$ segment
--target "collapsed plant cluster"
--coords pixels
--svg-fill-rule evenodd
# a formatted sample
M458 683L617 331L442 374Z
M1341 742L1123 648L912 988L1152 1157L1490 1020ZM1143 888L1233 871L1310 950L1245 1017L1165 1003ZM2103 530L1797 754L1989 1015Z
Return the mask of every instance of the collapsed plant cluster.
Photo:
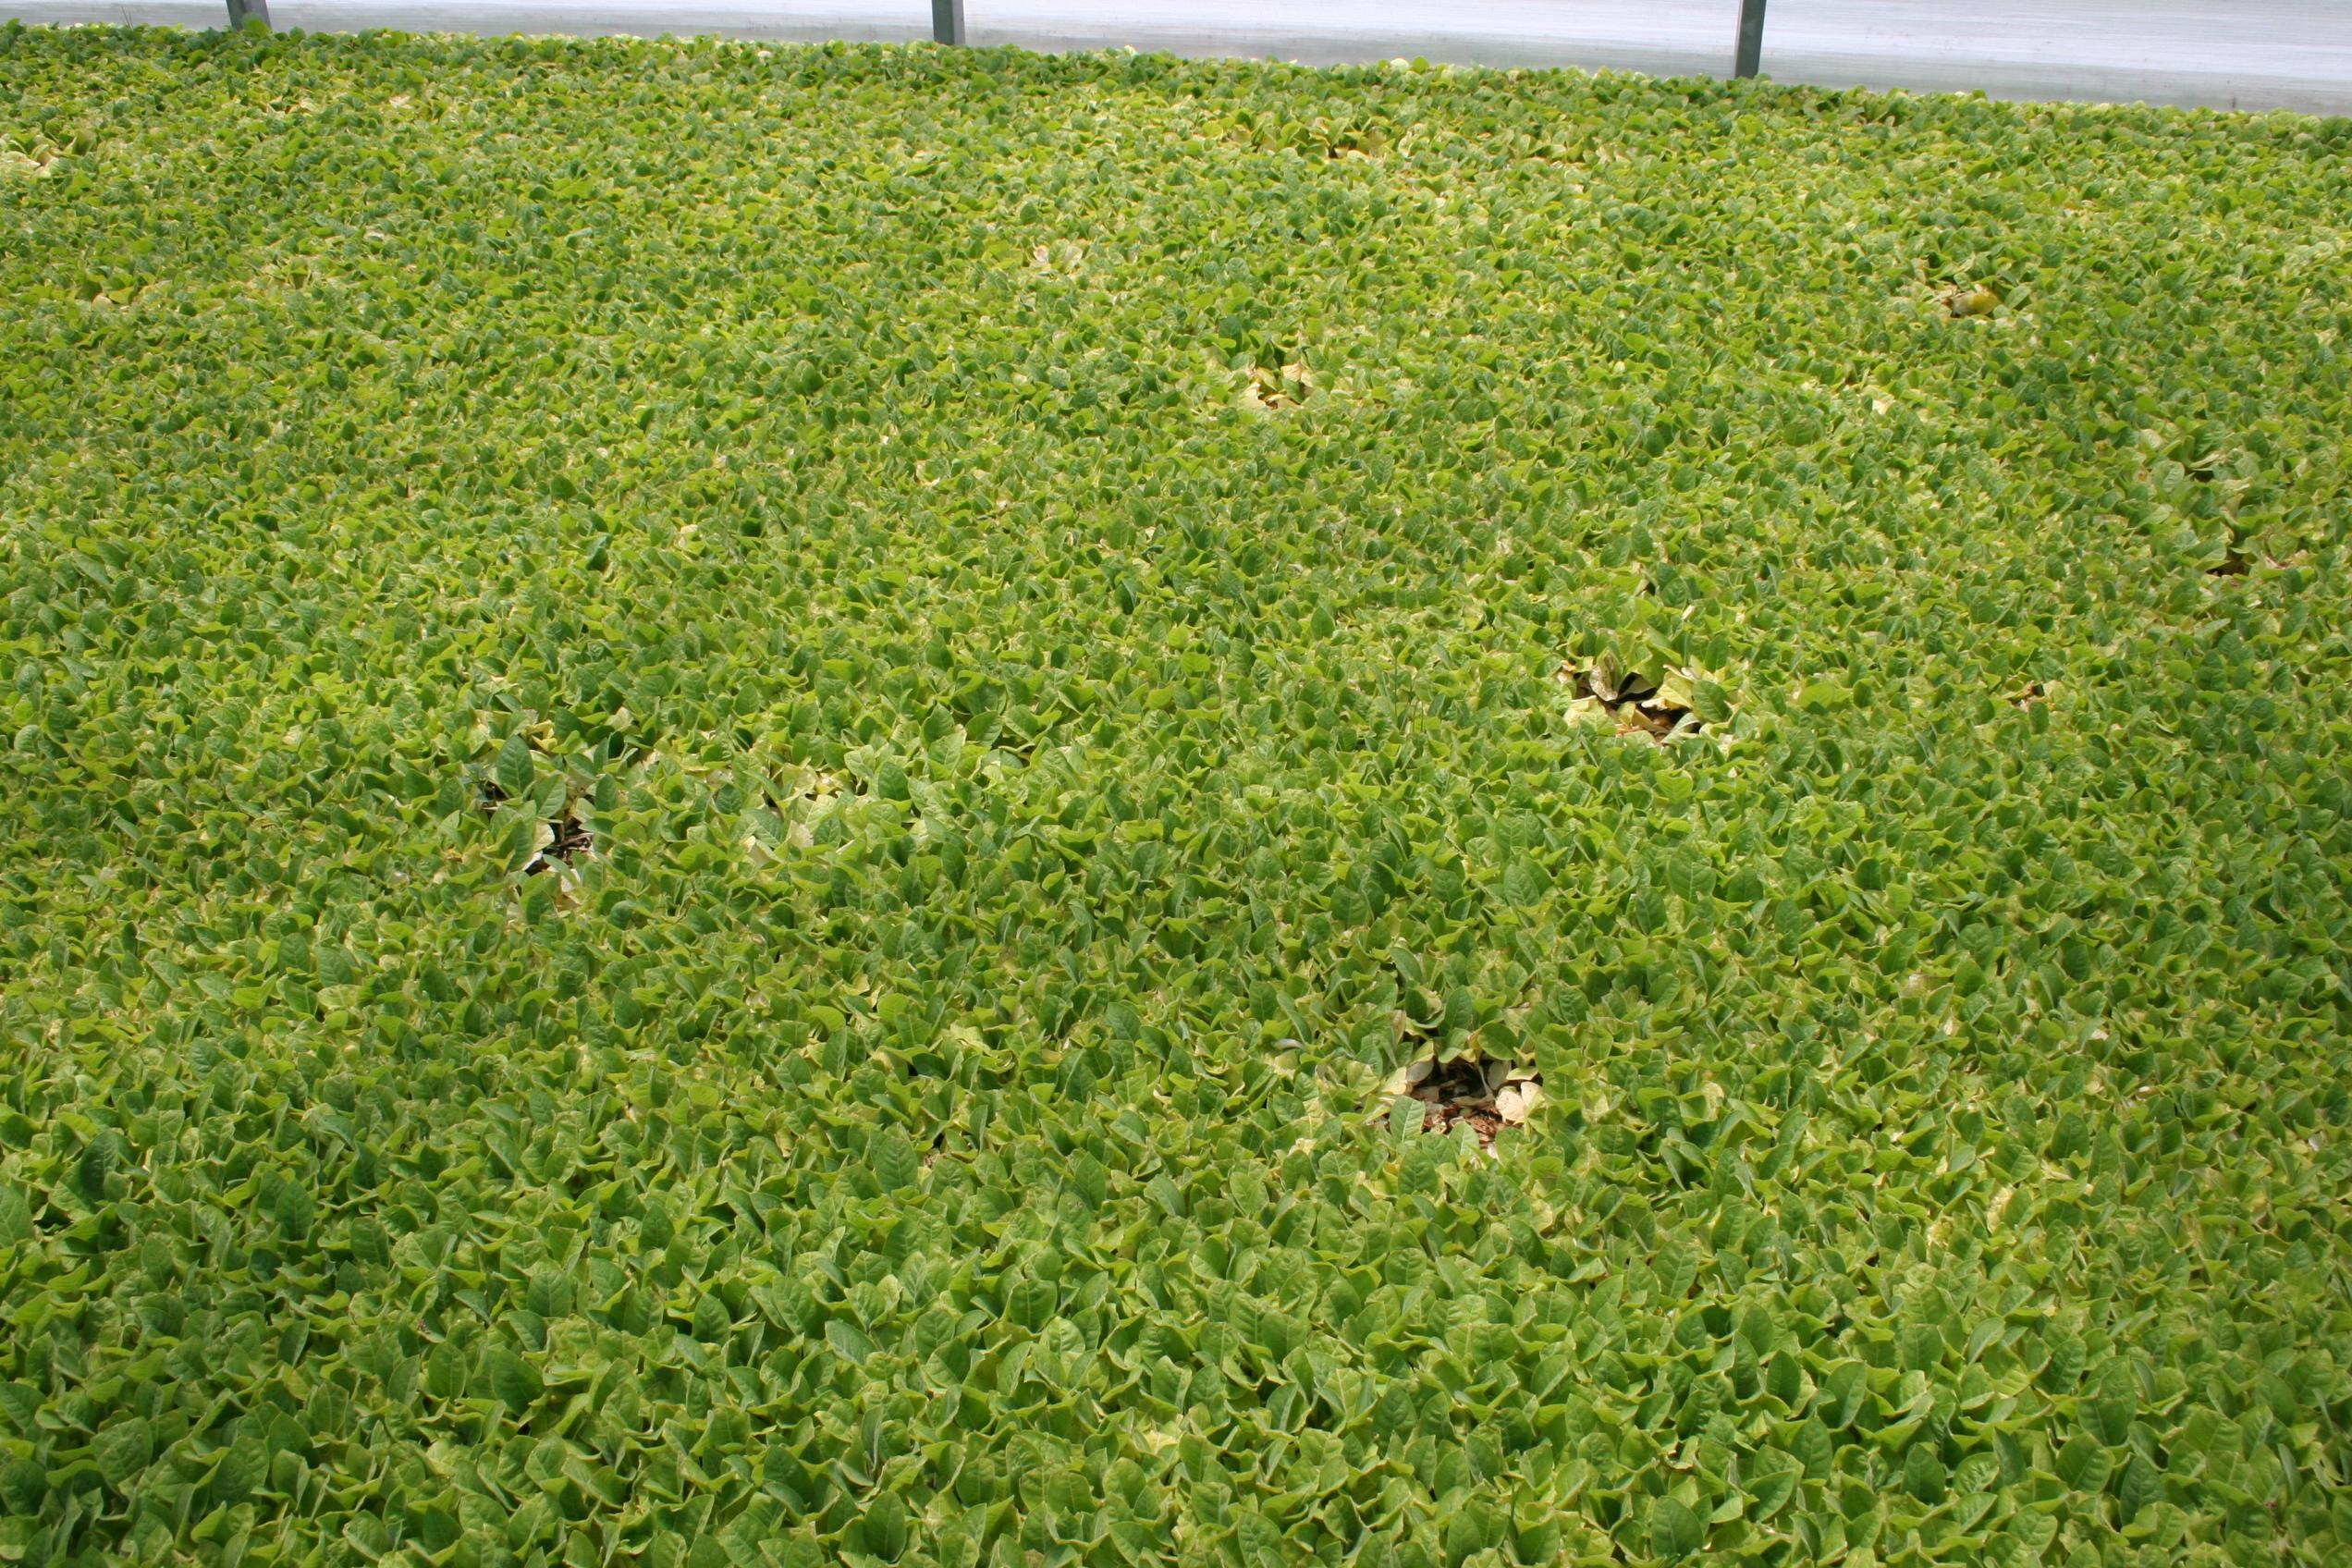
M2330 1563L2352 1551L2346 828L2352 130L2346 124L1542 75L680 43L224 37L0 31L0 1556L16 1562L790 1564Z

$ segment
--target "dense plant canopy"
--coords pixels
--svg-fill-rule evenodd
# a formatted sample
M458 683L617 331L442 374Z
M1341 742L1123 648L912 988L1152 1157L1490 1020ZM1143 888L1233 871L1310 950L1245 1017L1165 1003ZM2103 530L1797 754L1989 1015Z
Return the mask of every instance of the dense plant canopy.
M1282 1563L2329 1563L2352 1553L2352 1140L2346 1127L2352 703L2352 124L1557 76L867 49L8 31L0 31L0 1560L239 1564Z

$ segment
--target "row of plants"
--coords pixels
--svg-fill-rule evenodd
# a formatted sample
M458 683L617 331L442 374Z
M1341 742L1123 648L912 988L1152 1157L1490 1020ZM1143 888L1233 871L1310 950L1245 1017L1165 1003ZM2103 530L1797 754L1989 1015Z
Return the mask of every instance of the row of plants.
M208 35L6 27L0 44L0 1557L20 1563L556 1565L1343 1563L2321 1564L2352 1551L2352 1160L2347 1106L2352 123L1557 74L710 43Z

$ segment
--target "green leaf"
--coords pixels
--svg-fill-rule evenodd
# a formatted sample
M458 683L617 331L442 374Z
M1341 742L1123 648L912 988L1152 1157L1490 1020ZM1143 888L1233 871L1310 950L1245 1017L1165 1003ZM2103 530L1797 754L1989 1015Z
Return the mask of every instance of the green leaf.
M1904 1466L1905 1486L1912 1497L1929 1506L1936 1506L1944 1501L1949 1490L1949 1474L1930 1443L1923 1441L1915 1444L1907 1452Z
M0 1464L0 1503L17 1516L32 1516L40 1512L48 1493L47 1474L41 1465L28 1459L18 1457Z
M2147 1506L2162 1496L2162 1484L2159 1473L2143 1454L2134 1453L2125 1465L2116 1486L2118 1503L2123 1519L2127 1522L2137 1518Z
M876 1347L857 1327L842 1319L836 1318L827 1321L824 1330L826 1341L837 1354L853 1364L861 1365L875 1353Z
M2121 1445L2129 1436L2131 1424L2138 1410L2140 1390L2137 1378L2130 1366L2121 1362L2111 1362L2099 1377L2097 1397L2089 1403L2089 1424L2096 1434L2111 1445Z
M533 761L530 746L524 736L518 732L509 735L502 744L494 761L492 772L495 780L508 800L521 801L530 798L534 776Z
M1677 1561L1699 1551L1706 1540L1706 1525L1692 1510L1675 1498L1664 1497L1653 1501L1650 1512L1650 1548L1653 1554L1665 1561Z
M1271 1522L1256 1510L1244 1509L1237 1512L1234 1520L1235 1538L1243 1562L1255 1568L1277 1568L1292 1560L1280 1534Z
M111 1484L119 1488L146 1469L155 1455L153 1427L144 1418L129 1417L113 1423L97 1434L92 1444L92 1453L100 1473Z
M2020 1511L2005 1526L2003 1534L2016 1548L2019 1561L2027 1562L2040 1562L2060 1532L2057 1520L2046 1512Z
M558 1318L570 1315L574 1295L571 1281L555 1269L542 1268L533 1271L528 1280L524 1302L528 1309L545 1318Z
M1830 1476L1834 1452L1834 1444L1830 1429L1817 1415L1798 1424L1790 1439L1790 1452L1808 1478L1824 1481Z
M1823 1423L1832 1430L1843 1429L1852 1424L1868 1394L1867 1370L1861 1363L1848 1361L1832 1367L1821 1379L1814 1408Z
M888 1192L914 1188L920 1176L920 1161L912 1142L901 1129L890 1128L878 1134L874 1141L870 1157L873 1172L877 1182Z
M211 1482L213 1500L220 1505L232 1507L247 1499L267 1480L268 1456L259 1440L249 1436L238 1439L219 1457Z
M1549 880L1540 866L1530 859L1519 858L1513 860L1502 876L1502 890L1505 898L1514 904L1525 906L1534 905L1542 898L1548 888Z
M866 1550L884 1562L895 1562L905 1552L909 1539L909 1514L903 1501L894 1493L885 1492L874 1497L859 1522Z
M1809 713L1828 713L1845 706L1851 700L1851 690L1843 682L1832 679L1823 678L1807 681L1798 692L1797 706Z
M2071 1488L2078 1492L2089 1493L2103 1490L2112 1463L2107 1448L2089 1433L2078 1433L2055 1453L2054 1464L2057 1475Z
M1750 1501L1746 1516L1759 1523L1771 1517L1786 1505L1795 1494L1803 1471L1797 1462L1770 1449L1759 1451L1750 1463L1745 1488Z
M489 1391L512 1412L522 1412L536 1404L544 1394L544 1383L538 1371L522 1356L504 1347L497 1347L487 1353L486 1370Z
M1054 1317L1058 1304L1058 1293L1050 1282L1034 1278L1024 1278L1013 1283L1009 1293L1007 1316L1011 1321L1023 1328L1037 1330Z

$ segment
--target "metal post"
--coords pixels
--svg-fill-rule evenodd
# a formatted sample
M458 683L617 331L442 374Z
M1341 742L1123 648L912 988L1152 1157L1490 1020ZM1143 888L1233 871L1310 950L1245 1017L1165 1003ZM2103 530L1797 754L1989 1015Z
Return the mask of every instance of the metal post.
M1744 79L1756 77L1759 71L1766 0L1742 0L1735 48L1734 78Z
M967 43L964 17L963 0L932 0L933 35L937 43L949 45L962 45Z
M241 30L250 20L258 20L266 31L271 25L265 0L226 0L231 30Z

